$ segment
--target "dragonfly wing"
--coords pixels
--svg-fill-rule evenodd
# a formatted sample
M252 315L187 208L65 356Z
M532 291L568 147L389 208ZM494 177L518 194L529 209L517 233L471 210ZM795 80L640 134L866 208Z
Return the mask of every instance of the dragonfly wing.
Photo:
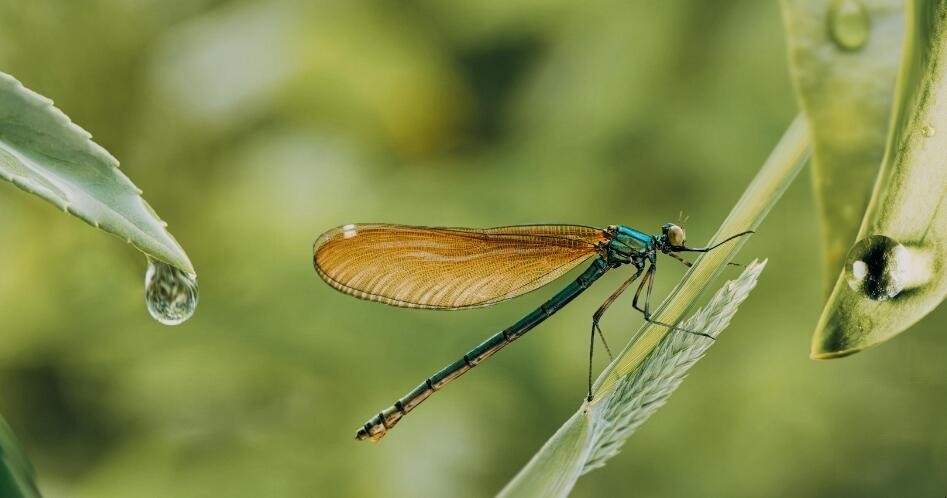
M601 229L570 225L529 225L483 229L418 227L382 224L354 224L329 230L316 240L314 248L314 265L319 275L330 285L340 291L359 298L403 307L437 309L459 309L486 306L529 292L557 278L598 252L600 245L609 239Z

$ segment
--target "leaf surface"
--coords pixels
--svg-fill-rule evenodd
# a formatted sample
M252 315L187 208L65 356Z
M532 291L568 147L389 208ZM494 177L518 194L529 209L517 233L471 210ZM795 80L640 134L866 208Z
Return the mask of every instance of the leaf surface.
M947 2L939 0L919 0L907 2L908 30L897 84L894 117L882 166L855 244L852 248L825 307L813 338L811 355L815 358L830 358L848 355L883 342L904 331L938 306L947 294L947 159L947 40L945 33Z
M11 76L0 72L0 177L11 182L22 189L38 196L95 227L118 236L148 255L193 274L195 270L183 249L167 231L163 222L141 196L141 192L118 168L118 161L104 149L92 141L89 133L76 125L48 99L26 88Z
M812 144L811 177L820 215L823 246L825 289L828 293L849 248L856 239L861 218L867 206L884 153L890 121L904 29L903 1L897 0L781 0L790 70L801 111L806 117Z

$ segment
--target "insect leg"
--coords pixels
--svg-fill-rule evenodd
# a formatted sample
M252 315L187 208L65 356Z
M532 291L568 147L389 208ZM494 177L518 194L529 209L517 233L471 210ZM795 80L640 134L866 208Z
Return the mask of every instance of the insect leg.
M679 261L687 267L691 267L693 264L692 262L672 252L668 252L667 255ZM726 264L731 266L735 266L742 267L746 265L738 263L730 262Z
M643 270L643 264L637 268L637 271L618 288L598 309L593 315L592 322L592 335L597 331L610 356L612 356L604 337L599 326L599 322L604 313L610 306L639 276Z
M676 259L686 266L690 268L693 264L693 263L686 259L674 253L670 252L669 251L668 255L675 259Z
M644 305L645 311L644 311L646 319L650 321L650 307L654 281L654 275L656 272L656 265L654 260L652 258L651 264L648 271L649 272L648 287Z
M634 280L636 280L643 270L643 265L639 264L636 272L619 287L616 291L612 293L593 315L590 337L588 380L588 391L587 400L592 401L592 366L594 351L595 336L597 332L611 360L615 359L614 358L602 331L599 326L599 320L612 303L627 289Z
M656 270L656 264L652 261L636 293L633 303L634 309L642 312L646 321L669 328L671 330L677 330L692 334L709 338L715 340L713 336L705 333L688 330L655 320L651 319L650 305L652 292L653 288L654 274ZM643 309L638 306L638 299L641 291L646 281L648 284L648 290L645 299L645 303Z
M642 290L647 283L652 277L652 272L650 267L648 271L644 276L637 289L633 301L633 308L641 312L645 315L646 320L649 320L650 316L646 311L638 306L638 300L640 296Z

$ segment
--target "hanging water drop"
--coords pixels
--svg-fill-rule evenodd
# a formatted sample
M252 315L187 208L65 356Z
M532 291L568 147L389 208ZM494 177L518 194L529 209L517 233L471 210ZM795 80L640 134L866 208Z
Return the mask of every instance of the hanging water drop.
M145 278L145 301L149 312L154 319L165 325L177 325L189 319L195 311L198 300L198 286L196 276L160 261L148 257L148 267Z
M926 126L921 127L921 132L923 136L929 138L934 136L936 132L936 129L932 126L928 125L924 125Z
M846 279L850 288L873 300L884 301L894 298L904 290L922 285L930 279L930 265L932 261L928 252L914 248L909 248L888 237L881 235L872 235L857 242L850 251L846 262L845 271Z
M841 50L852 51L862 48L867 41L870 28L870 20L867 10L859 0L834 0L828 14L828 24L830 37Z

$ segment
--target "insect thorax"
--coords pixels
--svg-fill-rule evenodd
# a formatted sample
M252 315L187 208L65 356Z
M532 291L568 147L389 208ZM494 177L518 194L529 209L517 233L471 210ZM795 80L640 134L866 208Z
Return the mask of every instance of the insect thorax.
M608 232L612 237L608 244L606 258L609 262L618 264L627 263L644 256L655 249L655 241L654 237L645 233L623 226L609 227Z

